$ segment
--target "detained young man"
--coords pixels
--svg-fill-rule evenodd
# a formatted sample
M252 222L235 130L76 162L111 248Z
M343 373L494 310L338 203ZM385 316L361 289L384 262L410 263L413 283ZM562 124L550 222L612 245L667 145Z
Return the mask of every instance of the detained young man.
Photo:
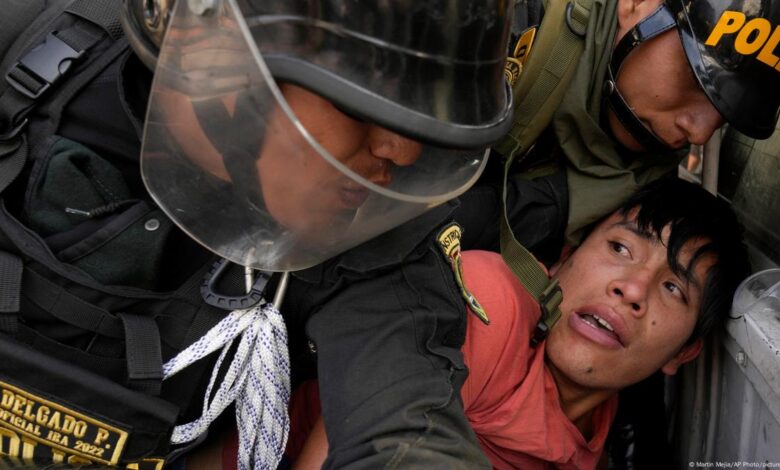
M618 391L659 371L671 375L699 354L705 337L718 332L727 317L734 289L749 272L739 224L728 206L699 187L676 179L664 179L646 186L591 230L580 246L567 252L551 270L563 290L562 315L544 342L534 349L529 342L540 315L539 307L496 252L472 251L463 252L464 285L478 300L491 319L489 326L473 314L468 316L468 337L462 349L470 373L461 393L464 409L482 448L495 469L540 468L584 469L597 467L617 405ZM321 422L316 424L297 462L299 468L316 468L328 448ZM293 409L293 418L306 413Z

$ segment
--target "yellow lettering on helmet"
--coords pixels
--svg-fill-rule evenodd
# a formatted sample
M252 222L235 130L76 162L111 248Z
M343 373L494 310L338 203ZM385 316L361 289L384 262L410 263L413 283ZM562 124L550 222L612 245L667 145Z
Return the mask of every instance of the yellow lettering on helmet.
M736 11L724 11L704 44L711 46L716 46L724 35L738 33L734 39L734 50L741 55L752 55L758 52L756 59L780 71L780 58L775 53L780 43L780 26L773 26L771 22L765 18L754 18L746 22L746 14Z
M780 42L780 28L775 28L772 35L766 43L757 57L757 59L772 67L776 66L780 60L780 58L773 53Z
M769 37L772 30L772 26L769 21L764 18L754 18L745 25L740 31L736 38L734 45L737 52L744 55L750 55L755 53L762 47Z
M746 17L744 13L736 11L724 11L715 27L713 29L705 43L707 46L715 46L724 34L732 34L738 31L743 25L745 23Z

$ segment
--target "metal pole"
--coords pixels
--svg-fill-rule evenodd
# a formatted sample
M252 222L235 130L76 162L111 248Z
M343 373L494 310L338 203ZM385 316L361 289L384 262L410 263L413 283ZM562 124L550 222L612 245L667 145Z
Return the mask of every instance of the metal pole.
M719 166L720 148L722 140L722 129L718 129L712 136L704 146L702 150L702 187L712 194L717 195L718 174Z

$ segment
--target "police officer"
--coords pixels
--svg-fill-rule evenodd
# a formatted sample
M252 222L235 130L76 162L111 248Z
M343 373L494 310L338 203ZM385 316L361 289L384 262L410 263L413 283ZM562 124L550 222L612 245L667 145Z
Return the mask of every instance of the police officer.
M243 305L244 297L223 295L211 282L201 285L209 258L201 245L236 263L268 272L293 271L281 305L291 330L316 355L326 422L332 435L330 467L371 468L382 465L463 468L487 465L460 408L458 390L467 373L459 351L465 332L465 307L444 247L456 247L452 231L438 238L455 204L446 202L469 187L485 167L486 147L506 132L511 116L511 93L502 76L511 6L501 1L403 2L240 0L125 0L80 0L51 2L9 2L3 17L18 20L1 34L5 82L0 87L0 191L13 217L0 210L3 246L25 251L25 266L2 257L5 294L20 288L24 299L4 297L3 310L0 361L4 416L0 426L3 453L44 464L91 462L154 469L174 462L194 439L170 453L171 428L198 418L210 375L188 369L161 384L161 366L225 314L205 307L200 292L216 303ZM6 166L22 172L7 190ZM251 430L263 439L270 431L261 423ZM254 365L266 366L285 355L283 351ZM31 142L27 166L16 165ZM265 367L253 369L261 380ZM120 12L122 29L113 19Z
M583 50L561 100L545 130L531 148L515 150L516 160L523 160L512 172L525 174L525 178L509 178L507 206L516 237L544 260L555 261L562 242L577 243L583 228L613 210L615 203L630 194L636 187L675 169L689 144L704 144L724 122L749 136L760 139L768 138L776 122L780 100L780 78L777 67L780 8L775 1L750 2L719 0L616 0L587 2L575 1L556 18L546 17L536 33L537 43L548 21L562 23L561 34L582 35ZM488 216L484 207L495 207L500 195L501 170L490 168L501 159L493 158L488 168L493 188L476 187L463 198L458 220L465 226L464 246L498 248L497 224L485 221L498 219L498 210ZM528 27L542 22L537 2L519 2L516 8L515 21L513 35L521 38ZM532 43L528 59L544 62L553 52ZM508 157L517 141L509 137L496 147ZM592 5L583 23L577 21L581 3ZM515 87L523 83L522 73ZM518 117L528 117L517 109Z
M122 24L138 57L155 70L147 113L140 167L147 189L167 215L193 238L230 261L266 271L293 271L282 308L293 334L305 327L308 343L316 352L324 415L332 450L326 465L330 468L375 468L379 465L466 468L486 465L462 411L457 392L467 373L459 349L465 335L465 308L451 268L435 238L455 206L445 202L469 188L485 166L486 147L507 132L511 114L511 94L502 76L511 9L503 2L295 2L267 0L162 2L125 0Z
M675 171L689 144L702 144L724 123L756 139L766 139L776 127L780 97L779 49L780 31L780 3L768 1L753 2L722 0L593 1L585 24L576 22L578 1L571 2L572 9L561 9L559 18L544 17L544 22L562 22L562 34L582 35L583 50L563 97L545 130L526 154L522 148L507 183L507 212L515 237L548 265L554 263L564 243L578 244L584 227L615 209L615 204L641 184ZM661 468L669 465L663 413L663 380L659 375L627 391L620 403L635 405L621 409L621 418L633 428L631 442L621 442L622 436L613 437L615 462L633 461L635 468ZM504 168L491 168L501 159L492 157L483 181L463 195L455 219L464 226L464 247L499 250L498 224ZM513 35L521 38L528 27L542 22L538 2L517 2ZM532 44L529 60L545 61L553 52ZM508 139L496 147L508 157L517 141ZM632 449L633 456L617 455L619 446ZM543 21L536 34L538 40L546 25ZM522 73L515 87L524 82Z

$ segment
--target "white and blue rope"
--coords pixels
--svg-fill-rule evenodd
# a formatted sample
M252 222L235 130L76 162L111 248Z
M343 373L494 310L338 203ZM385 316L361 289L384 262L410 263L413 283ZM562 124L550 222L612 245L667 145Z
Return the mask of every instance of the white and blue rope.
M194 421L174 427L171 444L180 444L192 441L202 434L227 406L235 401L236 417L239 434L238 470L276 469L285 449L289 428L288 405L290 393L290 369L286 327L278 309L268 302L250 309L233 311L202 337L169 361L163 367L164 379L169 378L196 361L219 349L221 353L215 365L205 394L202 415ZM234 341L240 334L241 338L227 370L218 385L216 392L212 394L219 371Z

